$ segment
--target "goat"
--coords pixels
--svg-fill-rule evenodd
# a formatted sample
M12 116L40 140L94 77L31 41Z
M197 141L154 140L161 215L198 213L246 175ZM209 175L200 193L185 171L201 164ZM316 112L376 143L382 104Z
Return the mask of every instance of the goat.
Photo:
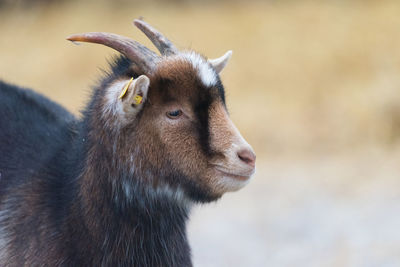
M69 41L99 43L110 47L123 54L111 63L111 70L94 89L91 99L79 119L57 104L30 90L0 82L0 266L192 266L189 246L186 235L186 224L192 204L214 201L226 192L238 190L248 183L255 170L255 154L229 118L225 102L224 90L219 75L231 56L230 51L218 59L211 60L193 51L180 51L157 30L139 18L134 23L157 46L161 56L135 41L116 34L96 32L68 36Z

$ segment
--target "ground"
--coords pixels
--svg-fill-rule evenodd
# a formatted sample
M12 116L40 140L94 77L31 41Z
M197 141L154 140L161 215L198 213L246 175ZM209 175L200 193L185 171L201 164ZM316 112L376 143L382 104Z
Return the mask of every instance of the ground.
M400 224L400 154L371 150L351 155L322 155L317 158L260 158L258 164L259 168L254 179L248 187L234 194L228 194L218 203L200 207L195 210L189 228L190 237L193 248L195 266L251 266L255 267L274 266L280 267L287 266L339 266L343 267L366 266L377 267L400 266L400 233L398 229Z

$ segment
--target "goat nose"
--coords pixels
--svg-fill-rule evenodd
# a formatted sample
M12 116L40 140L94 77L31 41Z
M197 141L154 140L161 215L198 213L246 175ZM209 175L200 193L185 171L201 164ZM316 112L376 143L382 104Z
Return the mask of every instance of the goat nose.
M249 165L253 167L255 167L256 156L254 152L252 150L245 148L247 149L243 149L238 152L237 153L238 156L240 160Z

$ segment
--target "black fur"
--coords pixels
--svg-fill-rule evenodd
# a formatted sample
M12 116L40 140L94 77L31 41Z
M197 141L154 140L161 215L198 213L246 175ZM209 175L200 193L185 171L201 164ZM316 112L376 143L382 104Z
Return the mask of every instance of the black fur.
M122 170L117 173L110 166L113 161L106 145L90 137L91 124L96 102L103 92L99 89L94 91L92 98L80 121L63 108L44 97L32 91L0 82L0 264L8 266L185 266L191 266L190 251L186 235L186 222L188 214L187 208L175 200L157 198L146 193L146 186L137 180L133 187L132 200L116 200L112 190L118 190L110 184L110 178L121 182L128 173ZM122 56L112 68L112 72L108 74L99 87L104 88L117 77L128 77L135 74L129 72L130 61ZM82 177L88 168L87 157L94 150L91 161L93 184L88 184Z

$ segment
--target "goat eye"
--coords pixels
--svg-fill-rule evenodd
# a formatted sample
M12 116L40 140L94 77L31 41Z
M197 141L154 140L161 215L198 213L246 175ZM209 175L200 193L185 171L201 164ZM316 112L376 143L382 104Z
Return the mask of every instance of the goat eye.
M173 111L167 112L167 116L172 119L175 119L181 116L182 115L182 111L180 110L175 110Z

